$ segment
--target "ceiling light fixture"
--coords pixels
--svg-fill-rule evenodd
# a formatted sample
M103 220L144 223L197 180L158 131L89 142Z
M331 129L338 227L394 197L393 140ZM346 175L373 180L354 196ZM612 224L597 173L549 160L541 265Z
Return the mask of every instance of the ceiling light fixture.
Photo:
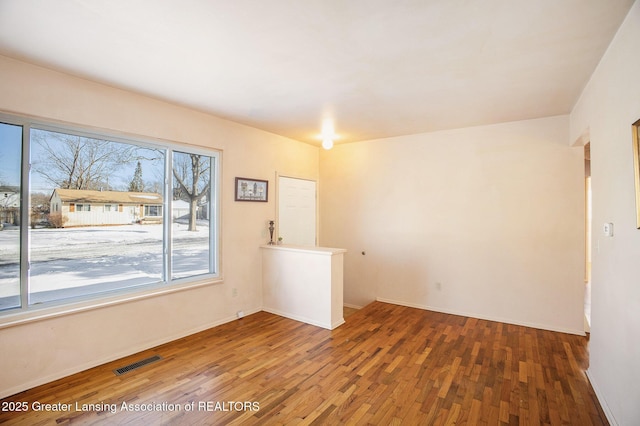
M332 139L328 138L324 139L323 138L322 147L327 150L328 150L332 148L334 144Z
M327 150L331 149L334 144L333 140L337 137L334 132L334 128L333 123L331 119L324 119L322 127L322 133L321 137L322 141L322 147Z

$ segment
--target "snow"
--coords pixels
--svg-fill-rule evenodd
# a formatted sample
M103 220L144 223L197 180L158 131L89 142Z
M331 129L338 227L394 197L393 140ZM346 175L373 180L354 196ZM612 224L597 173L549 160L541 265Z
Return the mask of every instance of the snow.
M141 225L133 225L51 229L29 229L30 263L29 279L31 304L155 283L162 281L163 260L162 255L163 226L159 224ZM187 223L172 223L173 242L172 261L174 278L184 277L209 273L209 229L207 221L199 221L196 231L188 231ZM18 227L6 227L0 234L0 310L19 305L19 266L20 232Z

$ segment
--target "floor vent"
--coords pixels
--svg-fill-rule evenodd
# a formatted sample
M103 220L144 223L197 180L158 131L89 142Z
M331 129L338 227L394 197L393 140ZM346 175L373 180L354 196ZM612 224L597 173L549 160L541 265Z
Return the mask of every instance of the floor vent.
M160 360L163 359L159 356L154 354L154 356L141 360L123 367L114 370L114 372L117 376L124 374L141 367Z

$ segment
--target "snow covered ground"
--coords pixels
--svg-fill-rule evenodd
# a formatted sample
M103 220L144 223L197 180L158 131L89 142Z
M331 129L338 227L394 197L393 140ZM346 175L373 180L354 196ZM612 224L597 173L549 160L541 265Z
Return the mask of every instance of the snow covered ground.
M163 232L162 225L136 225L91 227L56 229L29 229L30 260L29 283L32 304L157 282L162 280L162 240ZM208 273L209 257L209 228L207 222L199 222L196 232L189 232L185 223L173 223L172 277L177 278ZM0 234L0 310L19 305L19 249L20 235L18 227L6 227Z

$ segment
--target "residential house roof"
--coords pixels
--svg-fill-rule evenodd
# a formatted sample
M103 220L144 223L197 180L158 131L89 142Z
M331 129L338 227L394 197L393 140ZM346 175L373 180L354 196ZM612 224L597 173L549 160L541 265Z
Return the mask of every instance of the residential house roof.
M63 202L86 203L107 203L130 204L160 204L164 201L162 195L158 193L144 192L105 191L93 190L88 190L66 189L57 188L54 191Z
M0 185L0 192L12 193L16 193L20 192L20 187L18 186L14 186Z

